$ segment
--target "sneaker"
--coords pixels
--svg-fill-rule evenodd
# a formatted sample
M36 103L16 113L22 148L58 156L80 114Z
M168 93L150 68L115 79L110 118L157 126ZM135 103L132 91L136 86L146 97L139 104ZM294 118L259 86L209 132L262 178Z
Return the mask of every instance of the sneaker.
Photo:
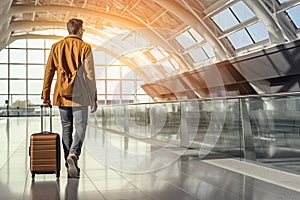
M67 158L68 169L68 173L69 177L74 178L78 178L79 176L79 171L80 171L77 165L77 163L78 157L74 154L70 154Z

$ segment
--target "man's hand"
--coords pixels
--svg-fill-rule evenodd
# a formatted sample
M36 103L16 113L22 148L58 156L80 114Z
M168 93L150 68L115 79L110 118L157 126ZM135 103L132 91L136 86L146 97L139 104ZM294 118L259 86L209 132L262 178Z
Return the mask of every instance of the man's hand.
M51 100L49 99L47 100L43 100L43 106L45 107L49 107L51 104Z
M96 112L98 105L97 106L97 101L94 101L91 107L91 113L92 113Z

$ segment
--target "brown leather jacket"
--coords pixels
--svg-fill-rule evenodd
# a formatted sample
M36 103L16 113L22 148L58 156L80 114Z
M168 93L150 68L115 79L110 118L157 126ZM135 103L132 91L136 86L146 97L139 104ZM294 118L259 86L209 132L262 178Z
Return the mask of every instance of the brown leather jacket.
M92 51L91 46L80 38L74 35L69 35L62 40L52 45L45 70L42 97L43 100L49 100L50 98L51 85L55 72L57 73L57 80L55 86L52 104L55 106L87 106L92 105L92 101L97 101L97 93L95 77L94 66ZM80 69L84 73L82 73L84 81L83 87L80 91L81 93L79 97L65 98L61 96L60 85L62 81L62 77L63 73L71 74Z

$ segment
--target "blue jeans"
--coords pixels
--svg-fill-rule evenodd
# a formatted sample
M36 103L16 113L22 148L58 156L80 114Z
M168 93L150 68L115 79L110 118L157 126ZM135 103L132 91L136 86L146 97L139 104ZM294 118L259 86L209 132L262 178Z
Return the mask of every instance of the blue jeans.
M88 108L87 106L75 107L66 107L60 106L59 109L61 118L62 128L62 142L64 151L64 155L65 159L66 160L69 154L74 154L79 158L81 151L82 145L85 138L87 124L88 114ZM74 138L73 136L73 130L75 128Z

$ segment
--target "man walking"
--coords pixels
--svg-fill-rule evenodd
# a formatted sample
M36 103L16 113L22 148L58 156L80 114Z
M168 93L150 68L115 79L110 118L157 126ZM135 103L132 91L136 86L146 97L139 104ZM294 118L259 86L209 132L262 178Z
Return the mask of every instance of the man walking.
M50 95L52 81L56 71L57 74L57 79L54 91L53 100L53 106L59 106L62 128L62 141L64 152L65 164L68 169L68 176L74 178L79 178L80 170L77 163L79 158L86 131L88 114L88 106L91 106L91 112L95 112L97 109L97 94L93 58L91 46L82 40L82 37L84 32L82 20L73 18L67 22L67 28L69 35L60 41L52 45L45 70L42 97L44 106L48 106L51 104Z

